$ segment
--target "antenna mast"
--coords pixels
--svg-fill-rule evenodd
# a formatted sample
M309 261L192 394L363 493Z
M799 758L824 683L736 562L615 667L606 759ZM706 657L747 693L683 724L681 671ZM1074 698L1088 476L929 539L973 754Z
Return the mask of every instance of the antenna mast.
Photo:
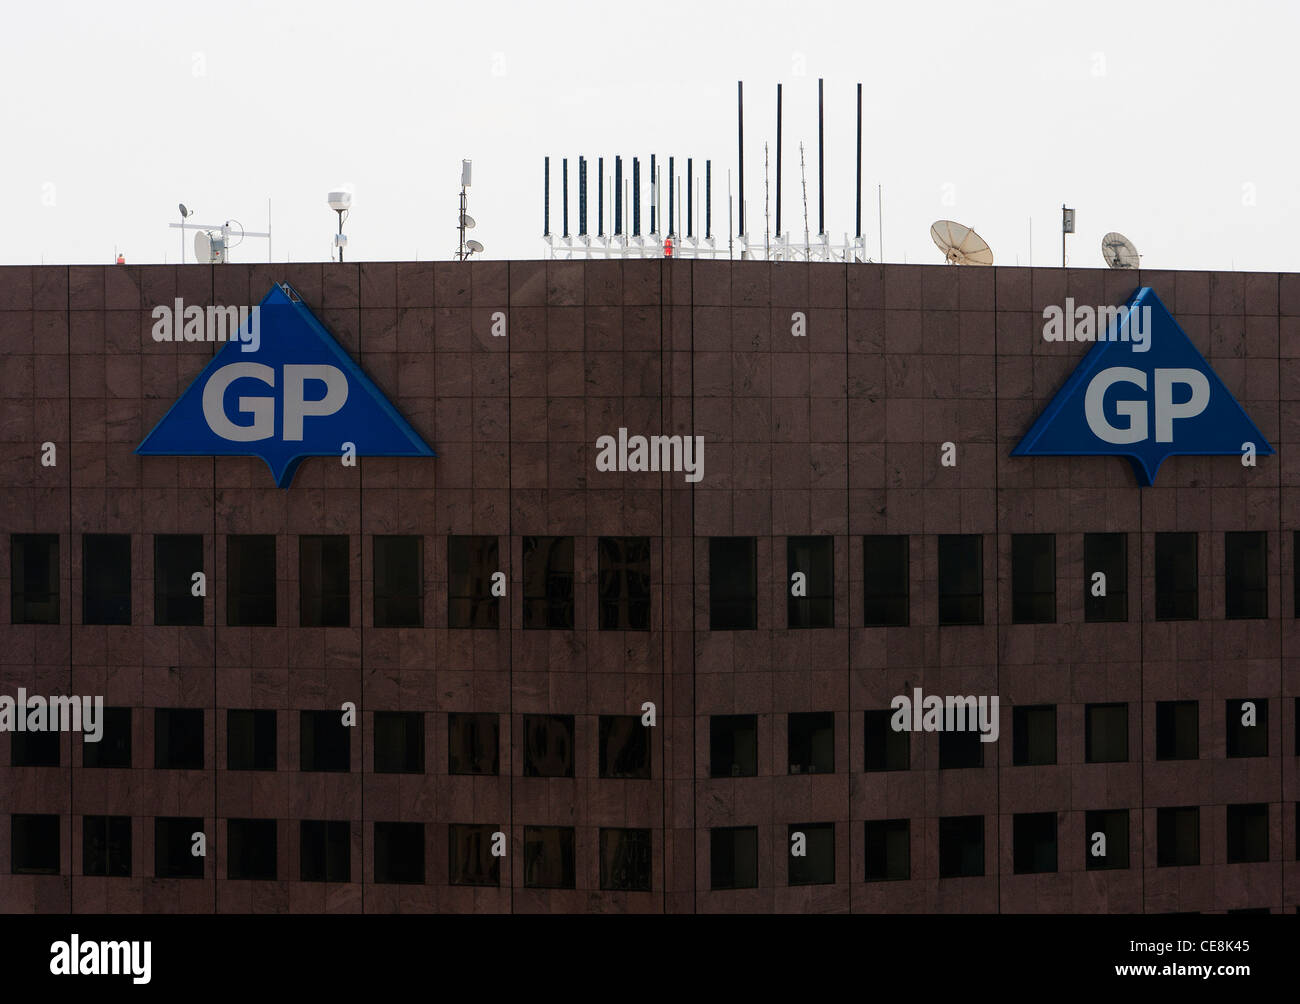
M803 199L805 230L805 253L807 258L811 261L810 248L810 237L808 215L806 175L804 153L804 147L802 141L800 143L800 157L801 183Z

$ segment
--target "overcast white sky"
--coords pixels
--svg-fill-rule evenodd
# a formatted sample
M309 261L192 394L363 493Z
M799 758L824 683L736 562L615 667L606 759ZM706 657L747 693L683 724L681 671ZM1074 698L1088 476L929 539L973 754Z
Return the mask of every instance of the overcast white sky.
M837 236L854 228L854 85L864 83L863 228L876 257L876 185L883 184L885 261L939 262L929 223L947 217L971 225L991 244L998 264L1029 264L1031 217L1035 264L1060 264L1060 204L1076 207L1079 231L1070 240L1070 264L1100 267L1099 239L1110 229L1126 233L1151 267L1300 271L1300 160L1293 115L1299 5L1289 2L891 2L788 0L613 2L341 2L337 0L46 2L7 3L0 43L0 176L5 198L0 250L2 264L110 262L119 248L130 264L179 260L178 202L197 210L192 222L240 221L248 230L265 230L270 199L274 260L326 260L336 220L325 193L344 182L355 189L348 260L449 259L455 250L460 160L474 160L469 206L489 258L542 258L542 156L553 157L553 229L559 230L559 157L571 157L571 227L576 230L576 157L656 155L714 161L714 227L725 244L727 170L736 168L736 81L745 81L746 194L750 232L763 233L763 140L775 148L775 84L784 83L784 228L802 232L797 141L808 145L810 222L816 231L817 79L826 78L826 229ZM266 242L249 239L231 255L235 261L267 261Z

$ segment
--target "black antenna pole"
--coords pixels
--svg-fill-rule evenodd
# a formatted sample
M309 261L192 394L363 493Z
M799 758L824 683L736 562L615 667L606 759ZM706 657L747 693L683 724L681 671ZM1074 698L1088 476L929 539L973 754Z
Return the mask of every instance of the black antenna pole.
M650 168L650 190L651 194L650 203L650 234L656 234L656 205L659 195L656 188L657 176L655 161L655 155L652 153Z
M632 205L632 236L640 237L640 181L639 158L633 157Z
M604 237L603 225L604 223L603 210L604 177L603 168L603 157L598 157L598 236Z
M855 238L862 238L861 222L862 208L862 194L861 190L862 174L862 83L857 84L857 136L856 159L856 213Z
M587 178L586 161L584 157L579 156L579 236L586 236L587 232Z
M819 190L819 236L825 234L824 219L824 128L823 105L823 80L819 77L819 176L818 180Z
M776 190L775 203L776 233L779 241L782 232L781 225L781 209L782 141L782 85L777 83L777 121L776 144Z
M740 227L740 234L744 235L746 231L745 222L744 178L743 159L743 81L738 81L738 141L739 175Z
M706 179L705 183L706 205L706 239L711 239L711 159L706 159Z
M549 155L544 158L544 229L543 236L549 236Z
M614 235L622 235L623 206L622 199L623 186L622 175L622 157L616 154L615 161L614 216Z
M562 159L563 215L563 237L569 238L568 217L568 201L567 178L567 157Z
M689 239L693 234L693 223L692 219L693 207L693 201L692 197L693 187L693 174L692 170L693 162L693 158L688 157L687 176L687 216L686 225L687 229L686 234Z
M669 211L668 238L674 236L674 230L673 226L674 220L674 157L670 156L669 163L670 176L669 181L669 196L668 205Z

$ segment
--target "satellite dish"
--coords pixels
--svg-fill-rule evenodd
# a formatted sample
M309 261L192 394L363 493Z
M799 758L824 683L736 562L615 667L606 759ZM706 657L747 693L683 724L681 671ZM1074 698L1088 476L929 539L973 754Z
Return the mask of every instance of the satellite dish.
M475 253L483 252L484 246L479 242L475 240L466 240L466 245L470 252Z
M475 221L472 216L465 214L461 214L460 219L460 225L468 229L473 229L476 225Z
M944 254L949 264L968 265L993 265L993 253L987 243L968 227L950 220L940 220L931 225L931 236L937 246Z
M1135 245L1123 235L1117 232L1109 232L1103 238L1101 244L1103 257L1108 267L1115 269L1135 269L1139 267L1140 257Z
M195 234L194 243L194 248L196 259L199 263L210 263L212 260L212 243L208 232L200 231Z
M179 203L179 207L180 214L184 219L190 215L183 203Z

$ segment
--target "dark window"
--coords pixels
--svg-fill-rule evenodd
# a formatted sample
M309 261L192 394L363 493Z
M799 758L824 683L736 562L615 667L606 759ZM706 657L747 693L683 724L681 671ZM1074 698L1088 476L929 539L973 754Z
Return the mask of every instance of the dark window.
M723 715L710 717L710 776L715 778L724 777L753 777L757 775L758 744L757 739L757 715Z
M1197 700L1185 701L1168 701L1156 702L1156 760L1168 760L1198 759L1199 754L1199 706Z
M543 826L545 827L524 827L524 884L526 888L575 889L575 832L573 827Z
M349 577L349 538L345 535L305 535L299 537L300 559L300 625L306 627L347 627L350 622Z
M499 715L492 713L449 713L448 718L449 752L449 774L474 774L495 775L499 774Z
M623 829L601 828L599 832L600 850L600 888L604 890L625 891L651 891L651 831L647 829Z
M276 711L272 709L232 710L227 710L227 770L275 770L277 763L277 730Z
M232 626L274 626L276 622L276 594L277 580L276 557L276 539L274 535L229 535L227 541L227 625Z
M343 724L341 712L337 710L323 711L300 711L300 770L305 771L323 771L350 772L350 727Z
M1125 809L1113 810L1090 810L1085 813L1085 866L1087 870L1127 869L1129 865L1129 811Z
M1296 697L1294 703L1293 723L1294 727L1294 754L1300 758L1300 697Z
M198 817L155 817L155 876L159 878L203 878L205 857L193 854L194 834L203 832L203 819Z
M787 844L789 852L788 886L835 883L835 843L834 822L790 824ZM803 855L796 855L796 834L803 834Z
M274 880L277 876L277 824L275 819L242 819L232 818L227 820L227 841L228 845L227 878L234 880Z
M598 543L599 565L599 626L601 630L650 630L651 579L651 551L649 537L600 537Z
M203 769L205 761L204 736L204 709L176 708L155 708L155 769Z
M375 822L374 827L374 882L379 883L406 884L422 884L425 877L424 823L404 822Z
M972 816L949 817L939 818L939 860L940 878L984 876L984 817L980 815Z
M573 630L574 624L574 537L543 537L525 536L522 543L523 565L523 628Z
M1155 560L1156 620L1193 620L1198 618L1198 602L1197 535L1193 532L1163 532L1155 534Z
M524 743L524 776L537 777L574 777L574 717L570 715L523 715Z
M1056 622L1056 605L1055 534L1013 534L1011 542L1012 606L1012 623L1029 624L1052 623Z
M83 534L83 625L129 625L131 621L131 537L126 534Z
M1124 762L1128 761L1128 705L1123 703L1085 705L1085 762L1091 763Z
M424 717L422 712L389 712L375 712L374 721L374 772L379 773L424 773Z
M789 628L825 628L834 626L834 536L809 536L787 538L787 604L788 624Z
M460 629L496 629L499 625L499 597L492 594L492 576L501 570L498 554L498 539L494 536L453 536L447 538L448 574L448 627Z
M1268 700L1261 698L1251 699L1235 699L1226 701L1226 756L1231 757L1268 757Z
M493 834L499 831L496 824L449 824L449 881L451 885L496 886L500 884L500 859L492 854Z
M1014 873L1019 874L1053 873L1057 871L1057 817L1055 812L1022 813L1013 815L1013 853Z
M834 712L806 712L788 714L788 761L790 774L811 773L834 773Z
M203 572L203 536L198 534L162 534L154 536L154 620L156 625L202 625L204 621L204 597L194 595L193 574Z
M889 820L867 820L865 827L866 881L906 880L910 878L910 823L908 819L893 819Z
M423 626L423 538L415 535L376 535L373 539L373 555L374 561L373 610L374 626L392 628Z
M758 883L758 831L756 826L712 828L710 832L710 852L711 890L723 890L756 888Z
M1300 531L1293 531L1292 555L1293 567L1293 616L1300 619Z
M22 814L14 813L12 819L11 870L13 874L39 874L56 875L60 873L60 816L51 814Z
M865 757L865 771L909 770L910 766L910 731L896 730L890 724L896 712L889 710L864 711Z
M1268 807L1266 803L1250 804L1231 804L1227 806L1227 863L1265 862L1269 860L1269 830Z
M345 883L350 882L351 870L350 825L348 821L301 820L300 825L300 880L306 882L311 881Z
M650 778L651 772L649 735L648 728L642 724L640 715L624 716L599 716L599 777L604 778Z
M1056 738L1056 705L1022 705L1013 708L1013 765L1050 765L1057 763Z
M979 625L983 623L983 593L982 538L978 535L938 535L938 593L940 625Z
M1227 619L1251 619L1268 618L1267 550L1267 534L1263 531L1231 531L1225 533L1225 615Z
M94 816L88 815L83 817L83 874L87 876L128 877L132 874L131 816Z
M102 735L98 742L83 741L83 766L90 768L128 768L132 766L132 709L128 707L105 707L103 715Z
M1199 808L1195 806L1157 808L1157 866L1199 865Z
M61 758L60 753L61 731L22 732L14 731L11 735L11 765L15 767L59 767ZM14 715L26 715L26 709L15 706Z
M966 731L943 731L939 733L939 769L951 769L979 768L983 766L983 745L980 732L972 728Z
M1084 602L1085 622L1119 622L1128 620L1127 579L1127 535L1123 533L1085 533L1084 538Z
M711 537L709 543L709 556L710 630L753 630L757 624L757 543L755 537Z
M869 535L864 538L864 574L865 626L909 626L910 571L909 566L909 537L905 535Z
M59 538L57 534L12 534L11 539L11 623L16 624L59 624L60 615Z

